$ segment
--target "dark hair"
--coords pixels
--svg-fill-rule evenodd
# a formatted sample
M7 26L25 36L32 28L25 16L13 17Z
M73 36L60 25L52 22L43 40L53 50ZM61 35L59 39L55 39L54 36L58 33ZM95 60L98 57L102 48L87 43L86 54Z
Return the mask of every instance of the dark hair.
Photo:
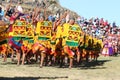
M2 7L0 7L0 14L2 11Z

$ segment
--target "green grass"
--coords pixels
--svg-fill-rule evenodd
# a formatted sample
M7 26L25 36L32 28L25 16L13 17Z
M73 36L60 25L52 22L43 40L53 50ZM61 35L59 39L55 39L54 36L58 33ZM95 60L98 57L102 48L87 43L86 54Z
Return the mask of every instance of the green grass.
M90 63L85 66L81 66L83 65L79 66L81 67L69 69L67 68L50 67L47 67L39 68L39 64L37 63L38 64L23 65L17 66L16 63L11 62L9 58L7 62L2 62L2 59L0 59L0 73L1 71L0 77L6 78L8 77L12 79L20 79L37 80L35 79L39 80L43 79L47 80L51 79L49 80L119 80L120 76L120 72L119 74L120 68L119 69L120 63L120 57L106 57L100 56L102 57L99 57L97 64L96 62Z

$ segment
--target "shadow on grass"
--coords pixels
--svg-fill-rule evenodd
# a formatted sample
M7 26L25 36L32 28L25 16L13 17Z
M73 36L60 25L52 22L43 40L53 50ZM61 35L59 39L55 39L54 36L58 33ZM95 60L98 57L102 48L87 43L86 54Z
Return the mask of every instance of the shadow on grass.
M112 60L99 60L97 61L93 61L89 62L79 65L79 69L106 69L108 67L104 67L104 63L111 61Z
M13 60L15 61L11 61L7 62L8 61L4 62L0 62L1 65L17 65L17 60ZM31 65L38 64L38 61L36 64L35 60L31 60L31 63L25 63L25 65ZM22 63L22 62L23 61L19 62Z
M50 80L57 79L68 79L68 76L63 76L61 77L15 77L11 78L7 77L0 77L0 80L38 80L43 79L41 80L46 79L52 79Z
M3 65L17 65L17 62L3 62L1 63L0 64Z
M74 65L73 68L77 68L81 70L81 69L85 70L83 69L105 69L108 67L104 67L104 63L111 61L112 60L98 60L98 61L84 62L84 61L79 65ZM17 63L15 62L7 62L3 63L4 62L0 63L0 65L17 65ZM39 64L38 63L34 64L36 63L32 64L34 63L30 64L24 64L28 67L39 67ZM60 66L58 65L54 65L52 66L44 66L42 67L47 67L60 68ZM61 67L62 68L68 68L69 66L69 64L67 64ZM1 80L1 79L0 78L0 80Z
M84 61L80 64L75 64L74 62L73 68L84 69L82 70L87 69L106 69L108 67L104 67L104 63L111 61L112 60L97 60L99 61L94 61L88 62ZM61 67L59 65L55 66L52 66L58 68L64 68L62 69L70 67L69 66L69 64L65 64L67 65L64 65Z

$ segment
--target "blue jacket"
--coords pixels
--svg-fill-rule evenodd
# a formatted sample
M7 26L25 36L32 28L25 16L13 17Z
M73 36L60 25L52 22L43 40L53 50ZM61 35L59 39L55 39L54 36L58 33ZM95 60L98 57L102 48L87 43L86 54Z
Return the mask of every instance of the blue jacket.
M0 16L4 16L4 11L2 10L0 14Z

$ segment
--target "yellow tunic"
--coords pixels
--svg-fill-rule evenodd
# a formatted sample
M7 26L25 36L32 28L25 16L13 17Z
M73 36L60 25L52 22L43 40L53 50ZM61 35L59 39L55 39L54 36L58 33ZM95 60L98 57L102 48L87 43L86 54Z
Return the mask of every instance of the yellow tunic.
M59 38L63 36L63 27L59 25L57 28L56 37L57 38Z
M98 40L98 42L101 46L101 48L103 48L103 44L102 40Z
M68 33L70 24L66 23L63 25L63 36L69 36Z
M85 45L87 48L88 44L89 39L92 39L88 36L90 35L86 35Z
M38 40L45 40L45 41L49 39L50 39L52 30L52 23L48 21L44 21L42 22L38 22L37 25L36 32L38 35Z
M79 25L76 24L72 25L71 25L67 23L66 22L63 26L63 36L62 34L63 38L63 43L64 45L73 46L75 47L78 46L78 43L80 39L80 33L81 31Z
M36 32L38 34L40 32L41 22L39 22L37 23Z

